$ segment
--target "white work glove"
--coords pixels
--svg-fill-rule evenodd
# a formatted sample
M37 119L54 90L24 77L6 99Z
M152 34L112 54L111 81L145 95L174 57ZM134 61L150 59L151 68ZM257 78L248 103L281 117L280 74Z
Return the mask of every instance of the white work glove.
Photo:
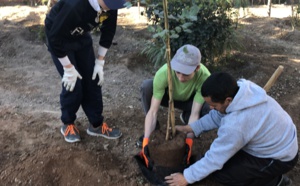
M68 91L72 92L74 89L77 79L77 78L82 79L82 77L77 71L74 66L73 66L69 68L63 67L64 71L64 74L62 80L63 85L66 89Z
M97 75L99 76L99 81L97 85L102 86L102 85L104 81L104 77L103 77L104 75L103 68L105 61L103 60L96 59L95 62L94 70L92 78L92 80L95 80Z

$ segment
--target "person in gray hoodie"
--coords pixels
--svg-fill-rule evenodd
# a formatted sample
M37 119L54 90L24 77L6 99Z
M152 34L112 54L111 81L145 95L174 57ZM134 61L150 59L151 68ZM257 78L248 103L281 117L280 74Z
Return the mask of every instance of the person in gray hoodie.
M209 177L224 185L263 186L291 185L291 180L284 174L291 170L296 164L298 160L298 149L297 132L296 127L288 113L271 97L267 94L265 90L251 81L243 79L236 81L232 76L227 73L219 72L211 75L204 83L201 90L202 96L212 109L207 115L196 121L186 126L176 126L176 130L187 133L193 132L197 137L202 133L213 129L218 128L217 137L212 143L209 149L203 157L187 168L181 173L174 173L164 178L169 185L187 185L203 179Z

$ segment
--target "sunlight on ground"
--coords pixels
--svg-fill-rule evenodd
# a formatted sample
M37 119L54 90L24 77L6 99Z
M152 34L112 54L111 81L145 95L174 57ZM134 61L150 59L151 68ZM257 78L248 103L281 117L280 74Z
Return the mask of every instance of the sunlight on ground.
M135 29L143 29L148 22L147 19L148 18L140 13L145 11L145 7L142 7L134 6L128 9L126 8L120 9L118 11L118 25L120 26L134 26ZM133 22L133 25L132 24Z
M296 63L300 63L300 59L297 59L293 58L295 59L290 59L291 61ZM300 71L299 70L299 72L300 72Z
M239 13L240 17L246 17L252 15L254 15L260 17L268 17L268 6L266 5L262 5L260 6L248 7L244 9L240 8ZM280 18L289 17L292 15L291 10L291 6L289 5L273 5L271 9L271 17L274 18Z
M143 23L148 20L147 19L146 16L142 16L141 13L145 11L145 7L140 7L134 6L128 9L127 8L119 9L118 12L119 16L127 16L125 17L132 19L130 20L134 20L135 23Z
M0 7L0 20L2 20L6 19L10 21L13 21L25 18L25 17L29 16L32 10L32 7L28 6L2 6L4 7ZM47 8L47 6L39 6L35 8L38 9L42 12L46 12ZM20 8L15 8L18 7Z

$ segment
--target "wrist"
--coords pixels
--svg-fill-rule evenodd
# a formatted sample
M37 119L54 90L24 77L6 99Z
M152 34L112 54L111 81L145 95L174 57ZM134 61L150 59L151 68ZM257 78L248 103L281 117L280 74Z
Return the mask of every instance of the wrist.
M186 141L186 145L187 144L190 146L192 146L193 143L193 139L189 138L186 138L185 143Z
M103 60L108 50L108 49L101 46L99 46L98 51L98 59L101 58L103 59L101 60Z
M64 66L63 68L65 72L72 72L74 68L76 70L74 66L71 64L70 66L68 65L69 66Z
M104 60L104 57L102 56L98 56L97 59L100 60Z
M72 65L68 57L69 56L64 56L66 57L58 58L58 60L59 60L63 67L67 67L67 68L72 66Z
M148 146L149 140L149 138L145 138L144 137L142 146L145 147L147 144Z
M69 65L64 66L64 68L72 68L74 66L71 64L67 64Z
M103 67L105 63L105 61L103 60L96 59L95 63L98 65L102 66Z

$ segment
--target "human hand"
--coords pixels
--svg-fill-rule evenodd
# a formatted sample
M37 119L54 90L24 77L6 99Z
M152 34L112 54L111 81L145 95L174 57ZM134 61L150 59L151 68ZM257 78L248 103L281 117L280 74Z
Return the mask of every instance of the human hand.
M150 158L149 150L148 148L148 144L149 138L144 138L143 140L142 151L140 153L141 158L144 159L145 163L147 168L151 170L153 169L153 162Z
M166 183L170 186L184 186L188 185L188 183L184 177L183 174L179 173L174 173L170 175L165 177Z
M96 59L95 62L94 70L93 73L92 80L95 80L97 75L99 76L99 81L97 85L102 86L102 85L104 81L104 75L103 68L105 61L103 60Z
M191 129L190 125L176 125L175 128L176 130L184 133L188 133L193 132L192 127Z
M77 78L82 79L82 77L77 71L73 65L70 67L63 67L64 70L64 74L62 80L63 85L66 89L68 91L72 92L74 89L77 79Z

